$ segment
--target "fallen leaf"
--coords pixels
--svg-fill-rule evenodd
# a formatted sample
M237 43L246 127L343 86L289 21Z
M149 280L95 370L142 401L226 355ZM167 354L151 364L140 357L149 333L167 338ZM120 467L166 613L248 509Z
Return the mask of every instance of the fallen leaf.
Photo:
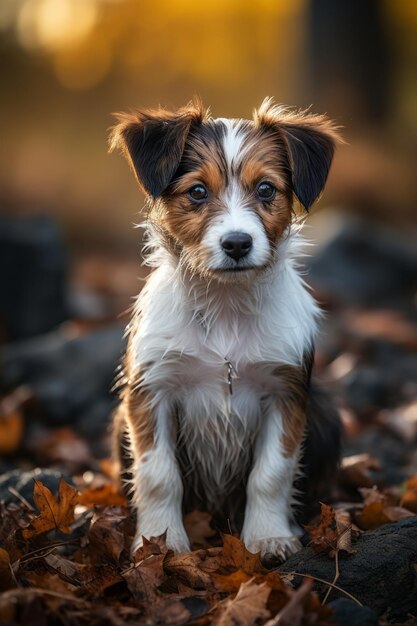
M0 416L0 453L5 454L9 454L15 451L19 446L23 436L24 424L22 414L17 411L5 416Z
M86 581L88 577L86 573L88 569L88 565L78 563L54 554L50 554L43 558L45 563L63 580L77 587L82 586Z
M277 626L278 624L281 626L302 626L302 622L305 611L304 610L304 601L306 597L311 591L313 583L312 579L306 578L296 592L294 592L290 600L273 619L269 620L265 623L265 626Z
M187 585L193 589L201 589L212 588L213 585L209 574L201 568L201 557L198 550L197 552L184 553L175 555L166 555L164 565L165 571L170 575L177 577Z
M79 503L87 507L102 506L127 506L127 500L119 490L116 484L112 483L107 483L100 486L88 488L79 495Z
M266 572L260 560L260 553L255 554L248 551L243 541L231 535L223 535L223 545L216 557L219 569L225 572L235 571L240 569L250 575Z
M382 493L375 487L371 489L363 488L359 490L364 499L364 503L363 510L356 515L357 522L361 529L366 530L373 530L384 524L401 520L413 516L412 512L400 506L394 506L390 505L386 495Z
M145 623L150 624L159 624L165 626L180 626L189 622L198 623L193 621L201 616L206 614L210 607L209 603L202 598L191 596L181 598L172 594L164 597L150 607L147 613Z
M31 390L26 386L23 385L18 387L8 395L0 400L0 453L5 454L9 454L15 451L19 446L23 437L24 429L24 421L22 409L33 397Z
M74 511L75 507L78 502L78 494L77 490L69 485L61 478L58 491L57 499L48 488L40 482L36 480L34 482L34 501L41 515L30 521L32 527L23 531L23 535L25 539L56 529L68 534L72 532L70 526L74 520Z
M402 497L400 502L400 506L405 508L417 514L417 476L412 476L406 481L405 486L405 491Z
M163 564L165 556L161 554L159 555L151 555L139 563L122 572L122 576L126 581L127 585L135 600L143 604L150 604L156 601L160 594L158 587L163 583L167 576L164 570Z
M143 542L141 547L137 549L133 557L134 562L137 563L141 561L149 556L153 554L157 555L162 554L168 554L168 548L166 544L166 531L162 535L148 538L142 537Z
M37 571L30 571L25 573L25 578L30 582L33 587L59 592L64 594L73 593L77 586L65 581L58 576L58 574L52 574L48 571L39 572Z
M232 594L237 592L240 588L241 584L253 579L253 577L240 569L228 574L219 574L215 572L211 574L211 578L214 582L216 587L219 591L226 592Z
M376 458L366 452L365 454L353 455L342 459L340 471L340 482L344 485L354 488L363 487L372 487L375 482L370 473L371 470L380 471L381 467L379 462Z
M219 605L218 613L213 623L216 626L252 626L260 621L269 617L270 613L266 606L270 590L265 583L258 585L252 580L241 584L240 588L235 598L226 600Z
M310 538L312 548L315 553L326 552L337 549L337 533L335 515L335 510L329 506L321 502L321 509L320 518L317 524L306 525L305 529Z
M119 509L108 508L98 517L93 521L88 532L89 549L93 554L96 561L101 557L107 557L112 559L118 561L122 551L125 547L125 536L123 527L127 517L121 513Z
M83 564L75 562L57 555L49 554L43 559L49 568L57 574L62 580L67 582L88 592L94 596L101 596L106 590L123 581L116 569L108 565Z
M347 553L351 554L353 553L352 546L352 536L353 530L351 518L350 514L346 511L342 510L335 510L335 517L337 537L337 544L336 549L340 551L341 550Z
M217 532L210 527L211 515L205 512L195 510L185 516L184 521L184 525L191 544L195 547L199 546L203 546L207 544L207 539L215 535Z
M328 505L321 503L321 512L319 520L317 524L307 525L305 529L311 540L311 544L312 548L315 553L328 552L330 556L335 556L336 552L342 550L349 553L353 552L351 548L352 532L352 527L350 515L347 511L337 510L337 511Z
M7 551L0 547L0 592L2 592L12 588L16 586L15 580L13 572L10 561L10 557Z

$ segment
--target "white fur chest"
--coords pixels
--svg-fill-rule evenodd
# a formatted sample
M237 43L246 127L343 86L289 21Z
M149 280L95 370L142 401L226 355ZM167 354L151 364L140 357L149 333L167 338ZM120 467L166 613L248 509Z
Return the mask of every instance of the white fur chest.
M277 393L272 371L279 364L301 365L306 350L311 346L316 326L317 308L291 261L291 255L282 255L279 266L249 289L246 285L208 285L193 281L186 285L169 263L160 266L152 275L137 302L139 325L135 327L132 342L135 365L142 371L141 384L147 388L156 414L168 411L178 416L179 436L187 448L188 456L206 479L208 493L213 490L213 497L245 466L244 461L256 434L264 401ZM166 434L157 430L157 438Z

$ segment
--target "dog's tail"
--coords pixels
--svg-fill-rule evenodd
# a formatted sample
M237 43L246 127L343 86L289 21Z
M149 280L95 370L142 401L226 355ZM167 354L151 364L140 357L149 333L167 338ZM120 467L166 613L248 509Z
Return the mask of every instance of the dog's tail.
M342 442L342 426L339 414L333 405L329 396L326 392L314 383L311 383L307 408L307 427L301 460L301 475L296 482L295 488L302 494L301 499L304 507L295 514L299 521L308 520L318 507L319 499L326 500L335 484L340 459Z

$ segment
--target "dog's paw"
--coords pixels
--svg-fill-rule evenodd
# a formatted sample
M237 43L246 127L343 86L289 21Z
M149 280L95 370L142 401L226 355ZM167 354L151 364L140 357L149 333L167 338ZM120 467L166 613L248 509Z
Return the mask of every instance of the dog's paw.
M297 536L281 536L279 537L257 538L254 539L244 540L247 550L253 553L257 553L260 552L262 559L265 564L276 561L283 561L300 550L302 545Z
M184 529L176 529L168 528L165 541L168 548L176 553L188 552L191 549L189 540ZM164 534L165 530L161 532L150 532L138 530L133 541L131 551L133 555L137 550L143 546L143 538L145 537L148 539L160 536Z

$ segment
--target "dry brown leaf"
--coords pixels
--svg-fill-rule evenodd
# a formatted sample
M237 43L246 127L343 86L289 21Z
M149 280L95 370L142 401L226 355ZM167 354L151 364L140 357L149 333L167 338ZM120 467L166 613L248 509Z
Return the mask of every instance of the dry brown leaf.
M25 573L25 577L31 584L34 587L67 594L75 591L77 587L68 582L64 581L58 574L52 574L47 571L30 571Z
M211 574L211 579L213 580L216 587L219 591L226 592L231 594L236 593L239 589L242 583L248 582L250 580L254 577L240 569L236 571L229 574L219 574L215 572Z
M277 626L278 624L284 626L302 626L302 622L305 611L304 610L304 601L306 597L311 591L313 583L311 579L306 578L296 592L294 592L290 600L280 611L275 617L266 622L265 626Z
M320 518L317 524L313 524L305 526L305 529L309 536L311 541L312 548L315 553L326 552L337 549L337 534L335 516L335 511L329 506L321 502L321 509Z
M15 451L19 446L23 437L24 429L24 420L22 411L22 407L31 399L33 394L27 386L22 385L0 400L0 454L9 454Z
M10 561L10 557L8 552L2 548L0 548L0 592L2 592L12 588L16 586L15 580L12 568Z
M374 481L370 473L370 470L379 471L381 467L379 462L376 458L369 454L365 453L366 454L353 455L342 459L340 474L340 479L341 483L349 487L355 488L362 487L372 487Z
M352 523L350 514L346 511L342 510L335 510L335 517L337 537L337 550L341 550L350 554L353 553L352 546Z
M311 540L311 544L312 548L315 553L328 552L330 556L334 556L337 551L342 550L351 553L352 527L349 513L342 510L335 510L328 505L321 503L321 511L320 518L317 524L307 525L305 529Z
M417 476L412 476L406 481L405 486L405 491L401 499L400 505L410 511L417 514Z
M23 418L20 412L17 411L5 416L0 416L0 453L5 454L9 454L15 451L19 446L23 436L24 424Z
M185 516L184 521L184 525L191 544L196 547L199 546L206 546L208 538L212 537L217 533L210 527L211 515L205 512L195 510Z
M167 554L165 558L164 568L167 573L177 578L193 589L211 589L213 586L210 575L201 568L201 551L173 555Z
M88 488L79 495L79 503L87 507L102 506L127 506L127 501L123 494L122 494L115 483L107 483L100 486Z
M264 583L258 585L252 580L241 584L240 588L235 598L227 600L220 604L218 613L213 623L216 626L253 626L260 621L269 617L270 613L266 606L267 601L270 593L270 588Z
M163 564L165 556L161 554L159 555L151 555L139 563L122 572L122 576L126 581L128 587L136 602L143 604L150 604L156 601L161 594L157 588L163 583L166 578L166 574L164 570Z
M137 549L133 557L134 562L136 563L140 562L149 556L153 554L157 555L162 554L168 554L168 548L166 544L166 532L162 534L163 535L147 538L142 536L143 543L141 547Z
M121 513L119 509L115 509L109 508L104 511L103 514L96 518L92 524L88 532L88 539L90 544L89 548L96 560L99 557L108 557L118 562L121 552L125 547L124 523L126 519L125 515Z
M225 573L241 569L246 573L250 575L261 573L265 571L260 559L260 553L255 554L248 551L243 541L231 535L223 535L223 545L215 558L218 564L219 570Z
M61 579L77 587L79 587L83 585L88 577L86 573L88 570L88 565L78 563L54 554L49 554L43 559L49 568L55 572Z
M190 610L183 601L183 599L173 595L168 595L149 607L146 623L150 625L157 624L165 626L180 626L189 622L193 617ZM205 609L202 614L206 613L209 608L208 604L204 607ZM196 602L188 603L195 608Z
M31 520L32 528L23 530L23 535L25 539L56 529L68 534L72 532L70 526L74 520L74 511L75 507L78 502L78 494L77 490L69 485L61 478L58 491L57 499L48 488L40 482L36 480L34 482L34 501L41 515Z
M398 521L410 517L414 514L400 506L393 506L389 504L387 496L379 491L375 486L371 489L364 488L359 490L364 500L364 506L362 511L356 515L357 522L360 528L364 530L373 530L386 523Z
M94 596L100 596L109 588L123 581L116 569L108 565L82 564L64 558L57 555L50 554L43 558L49 569L56 573L62 580L67 582L88 592Z

